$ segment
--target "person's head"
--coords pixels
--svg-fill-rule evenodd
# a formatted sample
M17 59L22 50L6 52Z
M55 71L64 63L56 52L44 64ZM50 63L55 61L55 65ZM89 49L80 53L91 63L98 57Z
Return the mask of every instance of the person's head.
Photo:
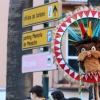
M24 100L31 100L31 98L30 97L26 97L26 99Z
M51 93L52 99L55 100L60 100L64 98L64 94L60 91L55 91Z
M30 91L29 91L31 94L31 98L32 100L36 100L38 98L42 98L43 92L43 87L42 87L38 85L37 85L33 87L32 87Z
M73 98L68 98L68 100L80 100L82 99L75 97L71 97Z
M62 100L69 100L67 98L63 98Z

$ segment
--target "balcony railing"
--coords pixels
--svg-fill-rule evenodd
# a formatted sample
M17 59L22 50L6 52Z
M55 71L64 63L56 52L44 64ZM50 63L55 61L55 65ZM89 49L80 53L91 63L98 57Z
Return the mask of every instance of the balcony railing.
M89 0L64 0L62 1L66 1L73 2L71 1L78 2L87 2Z
M62 4L65 5L83 5L81 4L86 5L87 5L88 1L89 0L62 0Z

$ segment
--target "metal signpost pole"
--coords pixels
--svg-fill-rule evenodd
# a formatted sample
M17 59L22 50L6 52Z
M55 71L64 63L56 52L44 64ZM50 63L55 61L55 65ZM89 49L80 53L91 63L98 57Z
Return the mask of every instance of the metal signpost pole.
M43 71L42 82L44 93L43 91L43 96L44 98L48 98L49 85L49 82L48 71ZM44 4L47 3L49 3L49 0L44 0ZM44 26L45 28L45 24L44 22ZM45 3L45 1L46 1L46 2ZM48 27L48 24L47 25Z
M93 98L93 87L91 85L89 88L89 100L92 100ZM87 6L89 7L90 0L87 1Z
M96 87L95 86L93 87L91 86L89 87L89 100L91 100L94 99L95 97L93 97L93 94L95 95L95 92L93 90L95 90ZM88 4L87 4L89 8L89 4L92 4L92 6L98 6L99 3L99 0L88 0ZM93 93L94 92L94 93Z
M43 91L43 96L44 98L48 98L49 85L49 82L48 71L43 71L42 79Z

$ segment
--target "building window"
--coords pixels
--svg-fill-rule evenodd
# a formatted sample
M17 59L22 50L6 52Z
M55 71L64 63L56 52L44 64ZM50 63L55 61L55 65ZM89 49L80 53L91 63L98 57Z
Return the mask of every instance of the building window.
M44 4L47 3L49 3L49 0L44 0Z
M64 36L62 38L62 44L61 48L63 57L65 61L65 62L69 64L71 68L72 69L77 72L79 71L78 62L77 63L78 55L77 57L78 54L76 48L74 46L70 45L72 43L68 40L73 38L69 36L71 35L68 34L68 32L67 30L64 34ZM76 32L76 33L80 35L81 33L80 32L80 28L76 28L72 27L70 28Z
M68 41L68 37L69 39L70 37L66 31L66 47L65 45L66 49L66 52L65 50L66 55L65 60L66 60L66 64L67 62L73 70L77 72L79 71L78 63L77 60L78 56L77 55L77 51L75 47L69 44L71 43ZM76 34L81 34L79 32L79 28L75 29L74 30L78 33Z
M62 13L62 18L64 18L65 17L65 13Z

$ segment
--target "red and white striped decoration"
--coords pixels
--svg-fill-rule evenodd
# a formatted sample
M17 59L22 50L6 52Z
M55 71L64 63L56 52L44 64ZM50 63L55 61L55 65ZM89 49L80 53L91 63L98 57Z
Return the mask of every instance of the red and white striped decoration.
M66 65L66 63L62 55L61 50L61 40L62 36L64 33L66 29L66 27L73 23L75 21L80 19L89 17L94 18L100 19L100 12L92 10L88 10L86 11L82 11L77 13L73 15L68 18L66 18L64 22L61 22L63 23L59 26L57 31L56 34L54 45L54 52L59 65L61 66L61 67L68 75L77 80L79 80L79 73L78 73L74 71ZM91 77L87 75L82 75L82 81L85 82L99 82L100 80L100 75L99 74L97 75L91 76Z

